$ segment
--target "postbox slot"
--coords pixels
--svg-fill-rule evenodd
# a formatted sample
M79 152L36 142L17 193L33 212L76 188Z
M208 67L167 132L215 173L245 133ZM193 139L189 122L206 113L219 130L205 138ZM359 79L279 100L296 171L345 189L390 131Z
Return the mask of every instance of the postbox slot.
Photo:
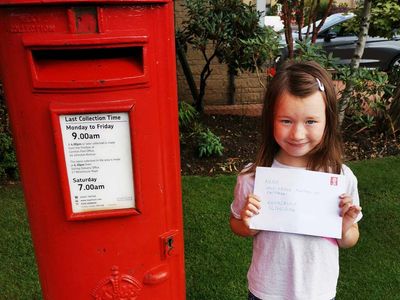
M60 83L59 87L63 87L62 82L67 85L83 83L93 83L106 85L108 83L112 83L140 77L143 77L145 72L144 63L143 46L131 46L127 47L91 48L75 49L33 49L31 50L36 82L49 83Z

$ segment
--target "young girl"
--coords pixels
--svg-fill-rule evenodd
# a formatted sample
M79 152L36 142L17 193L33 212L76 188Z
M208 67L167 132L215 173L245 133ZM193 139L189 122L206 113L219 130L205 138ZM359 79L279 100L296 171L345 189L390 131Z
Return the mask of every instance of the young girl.
M342 146L339 134L337 100L332 80L326 71L314 62L290 62L283 65L270 83L265 98L262 117L262 140L255 162L243 170L238 177L231 209L230 225L233 232L239 236L254 236L252 261L248 273L249 299L278 300L334 300L339 272L339 262L338 247L346 248L354 246L358 242L359 234L357 222L362 217L357 188L357 179L349 168L342 163ZM257 195L253 195L255 168L258 166L294 169L296 168L340 174L346 177L346 194L341 195L338 200L340 211L343 217L342 238L337 240L328 238L278 232L253 230L249 228L249 219L258 212L262 205Z

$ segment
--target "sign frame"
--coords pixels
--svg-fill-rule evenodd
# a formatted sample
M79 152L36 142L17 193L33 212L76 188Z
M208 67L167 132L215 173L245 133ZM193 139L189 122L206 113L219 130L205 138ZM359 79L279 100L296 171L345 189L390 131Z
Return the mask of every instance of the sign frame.
M89 103L50 103L50 109L51 119L53 127L56 155L60 178L60 184L63 196L66 218L70 221L75 221L124 216L133 215L139 215L142 206L140 194L140 174L137 168L134 167L137 160L135 148L135 132L134 128L135 112L135 102L132 100L122 100L118 101ZM66 163L60 116L61 115L97 114L112 113L128 113L130 135L131 153L134 197L135 207L131 208L112 209L104 210L99 210L80 212L73 212L71 194Z

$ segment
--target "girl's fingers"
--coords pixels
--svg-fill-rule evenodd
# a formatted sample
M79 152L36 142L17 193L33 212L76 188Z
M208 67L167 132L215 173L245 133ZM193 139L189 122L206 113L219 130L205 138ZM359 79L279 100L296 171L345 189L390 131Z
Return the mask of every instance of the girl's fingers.
M259 207L256 207L258 206L251 204L253 203L249 203L248 206L248 210L254 214L258 214L259 212Z
M242 211L241 216L242 219L247 219L252 217L257 213L255 213L250 210L246 209Z
M341 216L343 217L348 211L351 207L352 205L351 203L347 203L343 205L341 211Z
M339 196L340 199L339 206L341 209L341 214L342 218L347 212L348 214L349 209L350 209L354 206L352 202L352 198L350 195L346 194L343 194Z
M246 210L245 213L247 217L253 217L254 215L254 213L249 210Z
M253 205L258 209L262 208L261 207L260 200L258 196L251 194L248 197L248 203L252 204Z
M245 217L251 217L258 214L259 213L259 209L255 206L250 203L249 203L246 208L245 208L243 212Z
M259 213L259 209L261 208L260 201L259 197L253 194L250 194L247 199L247 204L245 208L243 209L242 214L242 218L249 218Z
M352 204L352 200L351 196L350 196L347 194L343 194L339 196L340 200L339 205L339 207L343 207L347 204Z
M359 206L353 205L348 209L347 214L348 216L354 219L356 219L360 212L361 212L362 208Z

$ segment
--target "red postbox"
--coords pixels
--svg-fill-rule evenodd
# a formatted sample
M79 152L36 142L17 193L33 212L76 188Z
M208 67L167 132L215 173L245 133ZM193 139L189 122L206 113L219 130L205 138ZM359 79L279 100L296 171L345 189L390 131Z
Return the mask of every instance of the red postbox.
M172 0L69 0L1 0L0 5L0 69L15 142L43 295L47 299L185 299L184 264L176 85L174 48L173 5Z

